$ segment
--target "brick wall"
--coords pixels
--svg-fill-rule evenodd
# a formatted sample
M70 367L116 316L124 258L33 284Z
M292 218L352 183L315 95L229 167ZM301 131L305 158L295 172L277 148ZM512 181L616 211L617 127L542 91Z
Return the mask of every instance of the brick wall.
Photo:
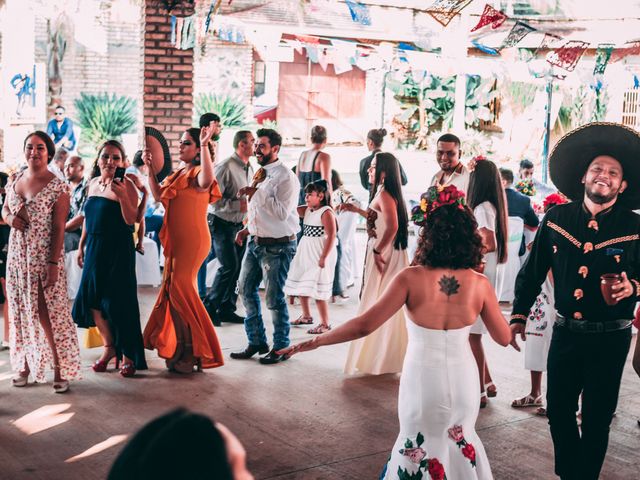
M62 103L65 107L70 118L76 119L76 111L74 102L82 93L93 94L106 93L127 96L137 101L137 124L142 123L142 64L141 60L142 50L141 33L142 11L138 8L128 8L125 14L119 12L120 5L109 8L109 4L105 4L93 18L87 15L83 16L84 26L94 33L95 46L88 46L76 41L74 37L68 39L66 52L62 64ZM44 17L37 17L35 25L35 61L47 64L47 25ZM120 1L113 3L128 4Z
M180 50L170 45L170 35L171 31L170 14L161 6L160 2L152 0L144 0L143 45L144 68L143 89L143 112L144 124L155 126L163 133L173 151L177 151L179 138L184 130L192 126L193 97L194 49ZM193 5L182 3L172 10L171 14L178 16L188 16L193 14Z

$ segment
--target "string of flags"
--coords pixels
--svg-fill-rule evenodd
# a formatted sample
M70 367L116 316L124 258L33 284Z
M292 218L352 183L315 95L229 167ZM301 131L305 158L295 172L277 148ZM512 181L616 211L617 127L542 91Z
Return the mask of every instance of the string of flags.
M405 70L415 69L419 71L433 68L427 57L432 59L433 55L411 44L364 45L357 42L323 38L316 36L295 35L282 39L282 31L273 32L269 35L248 26L238 19L219 15L223 0L212 0L204 18L193 15L189 17L171 17L171 43L175 48L184 49L194 48L198 44L203 45L207 35L212 34L219 40L240 44L252 43L259 52L269 51L275 44L291 47L301 55L305 52L311 62L316 63L325 71L332 65L337 74L348 72L355 66L364 70L398 67L398 61ZM556 74L557 78L564 78L568 72L574 71L590 44L579 40L564 41L561 37L534 27L521 20L511 19L507 14L486 3L478 21L469 31L474 34L470 39L472 45L480 51L495 56L501 55L503 50L515 47L526 37L534 32L543 36L540 44L532 50L532 59L544 55L546 62L565 72ZM640 55L640 41L632 41L619 48L610 43L598 44L595 48L593 75L603 75L608 65L630 55ZM424 11L445 28L474 0L435 0L433 4ZM372 25L372 18L369 6L357 0L343 0L353 22L368 26ZM514 22L498 46L484 45L481 39L483 32L492 31L504 26L509 20ZM301 0L301 8L318 12L327 7L327 0ZM233 0L226 0L230 5Z

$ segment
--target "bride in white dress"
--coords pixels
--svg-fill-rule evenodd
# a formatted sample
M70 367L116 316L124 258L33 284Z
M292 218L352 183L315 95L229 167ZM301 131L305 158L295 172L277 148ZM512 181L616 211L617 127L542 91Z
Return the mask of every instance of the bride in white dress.
M378 301L361 314L330 332L280 351L288 356L322 346L350 341L367 335L378 328L404 306L407 312L406 322L409 340L400 383L398 409L400 432L392 449L383 479L429 478L440 480L492 479L488 458L475 429L480 400L479 377L468 339L470 328L480 314L491 337L502 346L508 345L511 339L510 329L501 313L493 287L486 277L472 270L481 262L482 242L472 212L464 205L463 194L451 185L440 191L434 186L429 191L428 218L419 240L415 266L408 267L398 273Z

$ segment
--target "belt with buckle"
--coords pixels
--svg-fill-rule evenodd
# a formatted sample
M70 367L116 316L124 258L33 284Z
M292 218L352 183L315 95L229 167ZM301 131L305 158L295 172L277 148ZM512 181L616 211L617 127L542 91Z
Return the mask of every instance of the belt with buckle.
M291 235L289 236L285 236L277 238L269 237L263 237L255 236L253 237L256 244L261 246L279 244L288 243L296 239L296 235Z
M597 322L591 322L583 320L577 320L564 317L559 314L557 314L555 323L566 328L570 331L580 333L601 333L622 330L630 327L633 320L629 319L621 319Z

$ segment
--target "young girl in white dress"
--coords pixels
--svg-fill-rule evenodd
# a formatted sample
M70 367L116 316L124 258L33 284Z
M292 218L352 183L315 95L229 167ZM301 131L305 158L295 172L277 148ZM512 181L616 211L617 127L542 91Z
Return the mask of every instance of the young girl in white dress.
M332 294L334 274L337 257L336 242L337 225L335 215L330 205L330 199L328 191L328 183L324 180L318 180L306 185L304 190L306 206L298 206L298 213L303 219L303 235L298 245L296 254L291 264L284 288L284 294L292 296L299 296L303 314L298 319L291 322L292 325L309 325L314 323L311 315L309 299L314 297L319 314L321 324L306 331L312 334L323 333L331 329L328 320L328 309L327 302Z

